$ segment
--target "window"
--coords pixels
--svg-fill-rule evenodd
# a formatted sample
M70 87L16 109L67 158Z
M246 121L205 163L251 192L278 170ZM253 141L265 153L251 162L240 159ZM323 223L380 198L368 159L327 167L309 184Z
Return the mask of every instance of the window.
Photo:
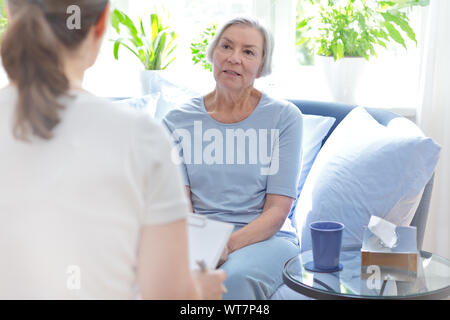
M242 15L250 15L258 17L274 34L276 44L274 54L274 74L283 72L295 59L295 8L296 0L150 0L111 0L112 7L125 11L133 20L140 16L144 19L153 11L170 13L166 23L178 33L176 59L166 71L170 79L181 84L186 84L200 92L213 88L214 83L211 73L202 69L200 65L193 65L190 47L191 42L199 36L203 30L215 22L220 24L235 16ZM139 70L142 68L138 59L122 47L119 52L119 61L115 60L113 56L113 43L111 39L117 36L113 28L109 27L96 64L86 72L84 85L87 89L101 96L132 96L140 94ZM257 81L256 85L263 89L273 90L276 76L270 76ZM6 84L7 80L3 70L0 71L0 85ZM195 74L195 81L191 80Z
M248 15L255 16L271 30L275 37L274 66L274 75L257 80L256 86L262 89L272 91L276 90L277 73L281 74L295 62L295 10L296 0L168 0L164 1L146 0L114 0L111 5L127 12L132 18L136 18L144 13L148 15L156 10L160 12L168 12L170 16L166 21L179 35L177 40L176 59L165 72L167 77L172 81L180 85L184 85L200 93L204 93L214 88L214 82L211 73L193 64L190 47L191 42L198 38L202 31L214 23L221 24L233 17L240 15ZM141 67L138 60L121 47L118 61L113 59L113 42L105 41L99 58L96 65L86 73L85 87L100 95L109 96L127 96L140 94L139 70ZM116 36L114 31L110 27L107 38ZM104 77L106 73L110 77Z
M275 45L272 75L257 80L255 86L277 97L289 99L304 99L328 101L332 100L327 88L326 79L319 66L300 64L298 60L306 62L299 58L299 47L296 47L296 24L298 5L307 0L131 0L112 0L111 5L124 11L134 20L139 16L145 19L155 10L163 15L167 24L178 33L176 59L165 72L170 80L200 93L205 93L214 87L214 81L210 72L205 70L199 65L193 64L190 46L191 42L199 37L202 31L214 23L220 24L237 15L252 15L257 17L274 33ZM370 107L403 108L415 109L417 105L418 67L419 51L414 43L408 42L408 51L400 47L390 45L390 50L379 49L379 57L371 59L363 79L357 89L358 103ZM139 60L124 48L120 49L118 62L113 56L113 43L111 39L116 37L115 31L110 27L106 35L99 57L95 66L88 70L85 77L85 87L100 96L136 96L141 94L139 71L142 67ZM420 44L421 17L422 11L416 7L410 16L411 24L416 32ZM0 85L7 84L6 75L0 69Z
M388 51L380 46L377 51L378 57L371 57L363 76L362 80L355 89L358 104L370 107L376 107L389 108L395 111L406 108L415 110L418 104L419 50L421 39L421 19L424 9L420 7L415 7L409 14L410 24L415 31L418 45L405 36L407 50L395 43L388 43ZM296 50L297 68L297 74L302 74L295 82L299 85L297 91L301 90L305 92L300 94L301 98L316 100L332 100L326 84L327 78L320 69L320 65L314 65L314 55L304 46L297 46ZM309 0L297 0L297 16L310 16L314 9ZM414 115L414 111L406 113L403 109L402 115ZM285 93L294 92L292 87Z
M229 17L239 15L252 15L254 0L167 0L163 1L147 0L137 0L129 1L117 0L112 2L113 6L125 11L133 20L139 17L146 19L155 11L161 14L164 24L168 25L178 34L177 47L174 53L176 59L165 71L167 77L177 84L189 86L193 90L203 92L206 88L210 89L213 81L210 73L198 65L194 65L192 59L190 45L201 33L205 29L215 23L220 23ZM113 42L105 41L102 47L100 56L95 66L87 72L85 82L86 88L103 96L127 96L140 94L139 70L143 68L138 59L122 47L119 52L119 61L115 60L113 56ZM108 32L108 38L116 37L115 32L111 27ZM105 73L112 77L104 77Z

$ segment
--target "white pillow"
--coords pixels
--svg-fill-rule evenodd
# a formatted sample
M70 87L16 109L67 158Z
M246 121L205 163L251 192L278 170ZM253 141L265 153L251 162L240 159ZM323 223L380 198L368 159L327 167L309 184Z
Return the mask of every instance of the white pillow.
M199 95L198 93L186 87L174 83L169 80L168 76L160 71L156 71L154 75L155 79L152 80L157 83L149 86L150 92L147 94L142 96L116 101L118 103L124 103L136 109L142 110L151 115L151 117L160 122L170 110L177 108L184 103L190 100L190 99Z
M302 156L300 176L297 191L297 198L293 205L289 216L291 219L293 227L296 228L295 219L291 218L295 215L295 209L304 184L316 157L320 150L323 141L336 120L335 118L315 115L304 114L302 115L303 121Z
M372 118L364 108L359 107L350 112L332 133L316 158L303 188L295 213L300 234L302 252L311 249L311 240L309 226L311 222L319 220L330 220L342 222L345 226L342 245L361 245L364 228L368 225L371 214L398 223L409 225L413 217L415 209L425 186L431 177L439 157L440 146L431 139L425 137L418 127L405 118L395 118L385 127Z
M322 146L323 141L336 120L336 118L314 115L303 114L303 130L302 151L303 149L301 172L298 187L298 193L300 194L307 177L310 171L314 161Z
M177 108L191 99L191 98L199 96L200 94L186 87L178 85L172 82L165 78L161 77L160 85L158 92L159 96L155 113L155 120L161 121L168 112L173 109Z

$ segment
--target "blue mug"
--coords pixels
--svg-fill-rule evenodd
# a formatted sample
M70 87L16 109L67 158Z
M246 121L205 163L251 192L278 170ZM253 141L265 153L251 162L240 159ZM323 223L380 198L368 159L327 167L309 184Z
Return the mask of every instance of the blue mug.
M324 272L334 272L342 270L342 265L338 263L341 249L343 231L345 227L342 223L331 221L318 221L310 224L310 228L312 240L313 262L313 271Z

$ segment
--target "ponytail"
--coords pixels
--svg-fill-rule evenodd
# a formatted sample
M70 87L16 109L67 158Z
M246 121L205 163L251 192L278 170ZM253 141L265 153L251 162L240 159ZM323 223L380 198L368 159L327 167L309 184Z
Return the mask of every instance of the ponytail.
M75 50L85 38L92 26L96 24L109 0L9 0L7 4L12 16L9 27L4 34L1 47L1 57L4 68L11 82L17 87L18 93L13 134L18 139L27 141L30 134L49 140L53 137L53 130L61 121L59 113L64 107L59 101L59 97L66 94L71 86L64 72L64 61L60 53L63 49L68 50ZM68 30L66 23L68 5L78 5L81 9L82 25L80 29Z
M13 131L15 137L22 140L26 140L30 132L44 139L49 139L53 137L52 130L60 123L59 111L64 108L58 101L58 97L69 90L69 82L64 73L64 66L58 53L60 44L48 23L40 6L36 4L27 4L22 7L12 21L3 38L1 49L2 62L10 80L18 87L18 99L16 107L16 116Z

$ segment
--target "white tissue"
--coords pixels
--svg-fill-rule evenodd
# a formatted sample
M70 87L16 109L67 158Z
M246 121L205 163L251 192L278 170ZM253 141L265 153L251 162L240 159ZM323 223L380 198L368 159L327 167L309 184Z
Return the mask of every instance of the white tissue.
M376 216L372 215L368 225L368 229L376 236L380 239L381 245L389 248L393 248L397 242L396 225L388 221Z

